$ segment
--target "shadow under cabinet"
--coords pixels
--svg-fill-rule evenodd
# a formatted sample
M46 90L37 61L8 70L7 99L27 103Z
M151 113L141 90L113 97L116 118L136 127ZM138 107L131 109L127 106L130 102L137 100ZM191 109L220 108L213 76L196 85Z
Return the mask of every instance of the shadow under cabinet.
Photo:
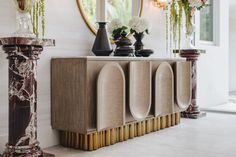
M52 72L51 76L52 92L52 125L54 129L60 130L61 142L63 146L86 150L93 150L132 138L178 124L180 121L180 112L186 110L190 104L191 96L191 63L182 59L132 58L108 57L80 57L78 58L56 58L52 59L51 64Z

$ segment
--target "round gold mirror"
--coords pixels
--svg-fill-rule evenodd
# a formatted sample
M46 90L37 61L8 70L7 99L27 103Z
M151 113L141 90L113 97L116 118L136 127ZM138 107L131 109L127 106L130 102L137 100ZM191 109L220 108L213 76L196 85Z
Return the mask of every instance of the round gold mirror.
M143 7L143 1L145 0L77 0L80 12L85 22L91 31L96 35L97 29L96 21L97 22L105 22L103 21L109 22L113 19L118 18L121 20L124 25L128 25L129 20L134 16L140 16L141 18Z

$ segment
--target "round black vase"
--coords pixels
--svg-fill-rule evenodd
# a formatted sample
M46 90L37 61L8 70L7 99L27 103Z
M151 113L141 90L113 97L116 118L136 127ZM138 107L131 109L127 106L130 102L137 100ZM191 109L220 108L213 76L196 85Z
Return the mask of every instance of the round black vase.
M136 52L143 49L144 43L143 45L142 40L144 37L144 33L136 33L133 35L136 40L135 44L134 42L135 50Z
M96 56L109 56L112 52L113 51L110 44L110 40L109 40L106 28L106 22L98 22L99 26L99 28L97 32L96 38L93 46L92 51Z

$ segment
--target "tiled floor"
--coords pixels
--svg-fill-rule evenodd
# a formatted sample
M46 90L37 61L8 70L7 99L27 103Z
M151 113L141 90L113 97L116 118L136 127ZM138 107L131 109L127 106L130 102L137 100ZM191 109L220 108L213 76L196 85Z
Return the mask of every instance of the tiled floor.
M59 146L47 149L46 151L53 153L58 157L236 157L236 115L211 113L208 113L207 117L197 120L182 119L181 125L175 127L160 131L161 132L152 133L145 136L134 139L108 147L100 149L96 151L92 152L87 152L64 148Z

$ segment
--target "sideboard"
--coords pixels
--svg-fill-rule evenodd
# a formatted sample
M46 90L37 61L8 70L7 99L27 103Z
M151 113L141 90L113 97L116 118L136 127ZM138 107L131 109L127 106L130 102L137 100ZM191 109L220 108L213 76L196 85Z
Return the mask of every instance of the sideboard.
M191 98L191 63L183 59L136 58L106 57L94 57L65 58L53 58L51 61L51 82L52 124L53 128L60 131L60 142L63 146L68 147L85 150L94 150L120 142L155 131L176 125L180 123L180 112L185 111L190 104Z

